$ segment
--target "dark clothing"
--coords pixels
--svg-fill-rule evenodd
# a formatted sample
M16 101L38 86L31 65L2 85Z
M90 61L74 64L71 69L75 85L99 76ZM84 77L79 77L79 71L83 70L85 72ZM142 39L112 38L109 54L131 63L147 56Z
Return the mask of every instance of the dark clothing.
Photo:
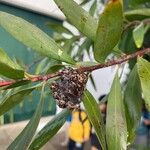
M81 145L79 145L74 141L70 139L69 138L68 149L69 150L83 150L84 148L84 143L81 143Z
M95 147L99 150L102 150L102 148L97 137L95 133L92 133L91 136L91 145Z
M150 131L150 125L145 125L143 120L145 119L150 120L150 111L149 113L146 109L144 110L143 110L142 114L142 118L141 123L139 127L137 132L139 136L140 135L145 135L149 133Z

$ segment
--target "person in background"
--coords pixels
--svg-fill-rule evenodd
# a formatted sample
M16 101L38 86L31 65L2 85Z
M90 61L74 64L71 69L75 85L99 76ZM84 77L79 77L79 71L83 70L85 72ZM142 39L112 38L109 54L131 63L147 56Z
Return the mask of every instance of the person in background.
M68 145L68 150L82 150L84 149L84 145L87 140L89 140L91 131L91 125L87 117L87 114L81 109L77 110L74 110L72 113L71 121L69 126L68 133L69 140Z
M93 128L92 130L91 139L91 150L102 150L102 148L97 137L95 132ZM105 125L106 121L106 115L107 105L107 101L100 102L104 99L104 97L107 95L102 95L101 97L100 95L99 102L99 107L103 117L104 123Z
M135 145L136 145L141 148L149 148L150 150L150 113L145 106L145 104L143 104L142 113L141 122L137 132L137 136L135 141Z

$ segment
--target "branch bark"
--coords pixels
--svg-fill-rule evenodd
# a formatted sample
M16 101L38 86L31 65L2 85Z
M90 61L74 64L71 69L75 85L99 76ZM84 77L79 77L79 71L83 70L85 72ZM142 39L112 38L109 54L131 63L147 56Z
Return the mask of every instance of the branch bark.
M98 64L93 66L85 67L81 67L76 70L79 70L83 72L91 72L98 69L104 68L115 65L120 64L127 61L137 57L140 56L140 57L144 55L145 54L150 53L150 48L147 48L136 52L132 54L127 55L123 55L123 56L115 60L111 60L107 62L102 64ZM59 76L61 76L61 72L57 72L50 74L47 75L43 75L35 76L34 77L27 79L33 82L48 80L48 79L53 78ZM16 82L18 81L12 80L10 81L4 81L0 82L0 87L11 85L15 83Z
M111 60L105 63L96 65L94 66L87 67L83 67L79 68L82 69L80 70L84 72L88 71L92 71L102 68L104 68L115 65L120 64L127 61L137 57L140 56L140 57L144 55L145 54L150 53L150 48L146 48L146 49L138 51L134 53L128 55L124 55L121 57L115 60Z
M123 31L127 31L128 29L133 28L136 26L137 26L142 22L138 20L136 20L134 21L129 23L124 27ZM142 21L144 25L149 25L150 23L150 19L146 19Z

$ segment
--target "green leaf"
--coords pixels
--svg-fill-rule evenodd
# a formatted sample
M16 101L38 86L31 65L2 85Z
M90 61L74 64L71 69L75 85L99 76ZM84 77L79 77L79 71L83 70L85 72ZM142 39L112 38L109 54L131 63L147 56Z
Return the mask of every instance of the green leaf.
M141 48L144 40L145 30L143 22L141 22L133 31L133 38L135 43L137 47L137 48Z
M75 63L73 59L69 56L68 55L63 53L63 49L51 38L46 34L38 28L30 23L24 20L23 19L7 13L0 11L0 26L1 26L18 40L27 46L47 57L57 59L55 60L60 60L73 64Z
M91 39L86 38L84 42L80 45L75 57L78 57L80 61L82 56L83 56L85 50L86 52L87 50L88 55L90 54L89 51L89 50L91 46L92 44L93 46L93 41L89 40ZM90 57L91 56L89 56L89 57Z
M132 30L131 29L127 32L123 32L121 39L119 43L119 49L120 49L124 52L122 53L129 54L133 53L137 51L137 48L136 48L132 34Z
M139 127L140 119L141 119L142 103L141 91L140 82L137 71L137 66L135 65L130 74L128 80L125 91L124 96L125 107L126 117L127 124L128 136L128 142L131 143L133 142L136 135L137 128Z
M129 2L129 6L130 5L134 7L138 5L140 5L145 4L149 2L150 4L150 1L148 0L130 0Z
M23 130L16 138L9 146L7 149L10 150L24 150L28 149L28 147L34 135L40 120L42 113L44 102L44 91L45 83L43 83L41 94L40 101L35 112L33 117L31 119L27 125Z
M41 86L41 84L40 84L27 88L19 90L20 91L13 92L7 96L2 99L4 100L1 100L0 107L0 115L4 114L4 113L16 105L22 101L24 97L28 95L35 89Z
M124 54L128 54L135 53L137 50L136 46L134 42L132 34L132 30L131 29L127 32L123 32L122 37L122 38L119 43L119 49L121 49L122 50ZM129 61L129 67L131 70L134 66L136 62L136 59L133 59Z
M124 105L121 92L121 87L118 76L118 73L117 73L113 82L110 93L109 93L107 109L106 127L106 136L108 147L109 150L126 150L127 144L127 129L126 120L125 116Z
M98 105L96 101L89 91L85 91L84 94L82 101L83 101L88 117L94 128L99 141L101 144L103 150L106 150L105 132L105 130L102 116Z
M43 129L39 132L38 133L33 140L33 141L30 146L29 149L30 150L37 150L39 149L46 143L55 135L65 122L66 120L67 115L69 114L69 110L66 109L64 110L58 114L50 121L45 125Z
M31 81L29 80L20 80L22 81L17 81L11 85L4 87L3 90L15 88L21 86L31 83ZM0 88L0 90L1 90L1 89Z
M3 125L4 123L4 115L0 116L0 124Z
M43 69L44 67L45 69L45 67L48 62L46 61L48 61L47 58L45 58L41 60L38 64L35 71L35 75L36 73L37 75L42 73Z
M10 110L9 110L7 114L9 115L9 119L10 123L13 123L14 121L14 113L12 109Z
M13 79L20 79L24 77L24 72L25 71L21 70L21 68L10 59L3 49L0 48L0 74L6 77Z
M81 67L85 67L98 65L98 63L96 62L86 61L84 62L78 62L76 63L76 67L79 67L77 68Z
M1 62L8 65L9 66L15 69L20 69L20 66L19 66L10 59L10 58L2 48L0 48L0 62Z
M94 16L97 6L97 1L95 0L92 5L89 11L90 15Z
M78 36L74 36L71 38L66 40L63 46L63 48L65 52L66 53L71 54L72 48L72 46L75 42L76 41L80 39L80 37Z
M56 72L65 67L64 66L63 64L58 64L51 66L46 72L46 74L48 74Z
M91 0L82 0L82 3L81 1L80 5L84 5L90 1Z
M139 8L141 9L136 9L124 12L125 18L129 20L133 20L142 19L150 17L150 8Z
M94 78L92 74L90 74L89 77L90 80L92 85L96 92L97 89L96 84Z
M94 40L95 38L97 26L97 20L95 19L86 11L79 5L74 1L72 0L54 0L55 2L63 13L64 13L69 21L70 22L82 33L84 34L91 39Z
M48 25L47 26L55 31L59 33L64 33L69 34L73 35L71 34L73 33L62 25L63 24L50 22L46 24Z
M118 45L116 45L113 50L114 51L112 51L113 53L116 57L120 57L125 54L120 50L122 49L119 49Z
M110 0L106 6L102 14L100 15L99 20L96 36L94 48L94 55L95 59L99 62L103 62L106 58L112 51L115 46L118 42L120 38L122 31L123 15L122 0Z
M142 58L138 58L138 64L137 62L138 69L138 73L140 78L142 90L145 102L145 104L148 110L150 111L150 63L144 59Z
M24 71L22 70L13 69L13 68L1 62L0 63L0 74L8 78L15 79L20 79L24 78Z

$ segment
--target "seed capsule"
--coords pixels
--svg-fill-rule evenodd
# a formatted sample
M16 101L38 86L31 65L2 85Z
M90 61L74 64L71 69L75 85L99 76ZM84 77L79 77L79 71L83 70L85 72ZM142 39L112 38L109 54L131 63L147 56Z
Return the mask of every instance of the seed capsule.
M81 97L83 93L86 83L88 79L88 73L81 72L77 70L75 70L71 68L67 68L61 71L61 75L60 80L57 81L51 84L50 86L52 93L53 97L56 99L57 103L60 108L64 108L75 109L79 108L80 100Z

